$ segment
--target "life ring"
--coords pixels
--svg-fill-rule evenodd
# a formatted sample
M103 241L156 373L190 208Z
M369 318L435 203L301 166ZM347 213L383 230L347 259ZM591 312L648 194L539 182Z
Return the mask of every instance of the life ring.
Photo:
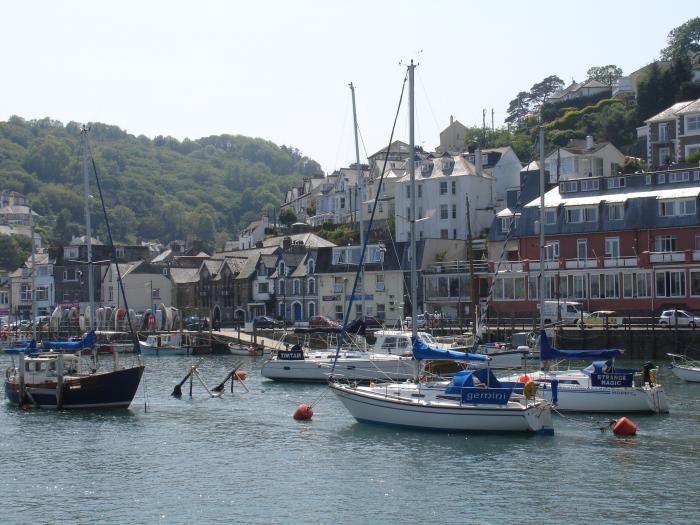
M529 381L524 385L523 389L523 393L526 400L533 399L535 398L537 390L537 386L533 381Z

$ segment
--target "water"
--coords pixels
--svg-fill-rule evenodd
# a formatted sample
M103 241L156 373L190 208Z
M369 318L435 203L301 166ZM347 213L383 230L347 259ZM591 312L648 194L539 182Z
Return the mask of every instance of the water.
M0 407L0 460L2 465L0 523L342 523L506 523L539 521L549 523L693 523L700 513L697 489L700 473L698 429L700 425L700 384L681 383L665 368L663 375L673 414L665 416L631 416L640 428L636 438L619 438L594 428L599 417L576 416L577 421L555 417L555 436L462 435L407 431L356 423L325 386L274 383L260 378L260 361L246 361L248 394L238 385L221 399L209 399L201 386L195 384L195 398L177 400L169 395L195 358L147 358L148 413L144 413L141 392L129 411L80 412L22 411L3 403ZM217 385L240 358L232 356L209 356L201 364L201 373L211 385ZM295 422L290 415L298 404L319 399L312 422Z

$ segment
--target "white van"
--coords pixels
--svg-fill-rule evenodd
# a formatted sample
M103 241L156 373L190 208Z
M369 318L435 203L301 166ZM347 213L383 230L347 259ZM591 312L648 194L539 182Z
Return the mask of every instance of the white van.
M584 319L589 315L583 309L581 303L570 301L544 301L544 320L545 324L552 324L560 321L564 324L574 324L583 317Z

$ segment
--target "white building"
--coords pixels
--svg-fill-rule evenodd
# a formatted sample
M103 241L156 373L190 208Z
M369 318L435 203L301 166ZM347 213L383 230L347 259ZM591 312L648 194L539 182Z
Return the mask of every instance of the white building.
M141 261L125 263L119 263L119 268L129 308L137 312L141 312L153 308L158 308L161 303L167 306L172 306L172 283L167 273L167 269L160 268ZM118 275L115 263L111 263L103 269L104 275L101 285L101 296L103 300L99 306L124 307L124 301L118 283Z
M480 155L478 161L479 168L467 160L464 155L453 156L446 153L442 157L434 158L430 156L416 163L415 179L416 183L416 208L417 218L416 229L418 240L430 238L467 239L466 196L469 195L472 235L477 236L484 229L489 227L494 216L496 179L482 169ZM410 174L406 173L395 185L395 208L396 242L409 241L411 206L411 193Z
M590 135L584 140L571 140L567 146L555 149L545 159L545 168L549 173L549 183L589 177L607 177L617 174L619 169L624 165L624 155L610 142L596 143Z

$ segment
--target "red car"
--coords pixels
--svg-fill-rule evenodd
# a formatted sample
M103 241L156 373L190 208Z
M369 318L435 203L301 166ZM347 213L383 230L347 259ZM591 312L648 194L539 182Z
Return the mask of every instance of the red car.
M309 327L313 328L326 327L339 327L340 325L339 323L333 320L326 316L315 316L310 318L309 323Z

